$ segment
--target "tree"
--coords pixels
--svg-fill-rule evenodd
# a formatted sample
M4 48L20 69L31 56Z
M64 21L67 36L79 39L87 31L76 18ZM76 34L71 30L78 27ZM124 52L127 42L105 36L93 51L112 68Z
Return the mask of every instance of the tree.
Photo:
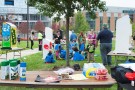
M95 12L98 8L101 11L105 11L107 10L105 6L105 2L98 0L29 0L28 4L32 6L35 6L40 12L40 13L48 16L51 17L54 15L56 15L56 18L54 19L59 20L61 15L65 15L66 21L66 39L67 37L66 42L66 56L67 66L69 66L69 17L75 16L74 15L75 8L77 11L81 11L83 8L83 10L87 10L91 16L91 17L96 18L96 16Z
M45 26L43 22L39 20L40 21L37 21L34 27L35 30L39 32L42 31L40 32L44 32L45 28Z
M19 32L20 33L24 34L24 38L25 38L25 34L27 34L27 26L28 28L27 22L23 22L18 26Z
M85 32L89 30L90 28L88 22L86 21L86 17L82 14L84 13L78 12L75 16L75 32L78 33L81 31Z

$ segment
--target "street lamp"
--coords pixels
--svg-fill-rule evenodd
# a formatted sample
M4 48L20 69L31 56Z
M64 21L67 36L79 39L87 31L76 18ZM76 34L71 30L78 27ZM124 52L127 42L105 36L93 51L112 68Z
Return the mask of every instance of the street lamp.
M27 44L26 48L29 48L28 36L29 26L29 6L28 2L30 1L27 0Z

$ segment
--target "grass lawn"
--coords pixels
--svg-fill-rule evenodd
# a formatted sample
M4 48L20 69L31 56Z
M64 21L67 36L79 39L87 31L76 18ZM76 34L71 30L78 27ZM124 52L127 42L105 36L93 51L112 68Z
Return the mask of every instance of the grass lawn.
M20 44L17 44L18 49L19 48L30 49L30 46L31 44L29 40L28 44L29 48L25 48L27 47L27 41L21 41ZM38 48L38 41L34 41L34 45L33 48ZM0 42L0 46L1 44L3 42ZM0 51L1 54L3 52L1 51ZM1 49L1 45L0 47ZM3 53L5 53L4 51Z
M52 70L57 67L62 67L66 66L66 60L57 60L56 63L52 64L45 64L43 60L42 59L42 52L28 56L20 58L22 59L20 60L25 60L23 61L27 62L27 71L32 71L36 70L34 71L39 70L37 71L43 70L41 71L48 70ZM2 86L1 85L0 90L34 90L35 89L25 88L20 88L16 87L10 88L12 87L6 87ZM95 56L95 58L96 62L102 62L101 59L99 48L100 47L97 47L95 53L97 56ZM72 67L75 63L79 63L82 68L83 66L83 64L87 62L87 60L81 61L71 61L70 59L70 66ZM117 90L117 86L115 85L113 85L113 87L105 89L100 89L102 88L96 89L93 90ZM63 90L61 89L51 89L53 88L50 89L48 90L59 90ZM115 41L113 41L113 49L114 51L114 47ZM112 57L112 63L114 63L114 57ZM45 89L36 89L37 90L47 90L49 89ZM110 73L110 67L107 67L107 68L109 71ZM65 90L75 90L73 89L63 89ZM22 44L23 48L26 44L25 42L25 45ZM21 46L22 45L18 46L21 47ZM24 43L23 41L22 43ZM35 45L34 47L36 47Z
M29 48L26 48L27 46L27 41L21 41L19 46L19 44L17 44L17 47L22 48L23 48L27 49ZM34 48L38 48L38 41L34 41L33 49ZM28 40L28 45L30 49L31 44L30 40L29 42Z

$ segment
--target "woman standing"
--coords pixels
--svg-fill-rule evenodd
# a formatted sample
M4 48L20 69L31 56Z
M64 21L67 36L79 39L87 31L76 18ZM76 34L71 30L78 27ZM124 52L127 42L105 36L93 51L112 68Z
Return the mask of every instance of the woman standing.
M20 45L20 41L21 39L19 34L17 37L18 44Z
M83 33L84 32L80 32L79 36L78 37L79 49L80 53L85 50L85 47L86 39Z
M95 31L94 32L93 28L88 36L88 40L92 41L92 44L95 45L96 43L96 36L97 38Z

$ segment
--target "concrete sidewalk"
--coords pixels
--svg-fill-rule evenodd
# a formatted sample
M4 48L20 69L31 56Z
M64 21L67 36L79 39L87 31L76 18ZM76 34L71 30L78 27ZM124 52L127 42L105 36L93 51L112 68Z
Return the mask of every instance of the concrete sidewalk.
M26 56L40 52L42 52L37 49L39 48L36 48L32 50L30 49L26 50L22 50L21 53L21 57ZM16 57L13 56L13 52L9 52L8 54L7 52L7 60L12 59L13 59L13 57L16 58L20 58L20 56L14 56ZM6 54L2 54L0 57L2 58L6 58ZM19 53L17 52L14 53L17 55L19 55ZM0 59L0 62L3 60L5 59Z

